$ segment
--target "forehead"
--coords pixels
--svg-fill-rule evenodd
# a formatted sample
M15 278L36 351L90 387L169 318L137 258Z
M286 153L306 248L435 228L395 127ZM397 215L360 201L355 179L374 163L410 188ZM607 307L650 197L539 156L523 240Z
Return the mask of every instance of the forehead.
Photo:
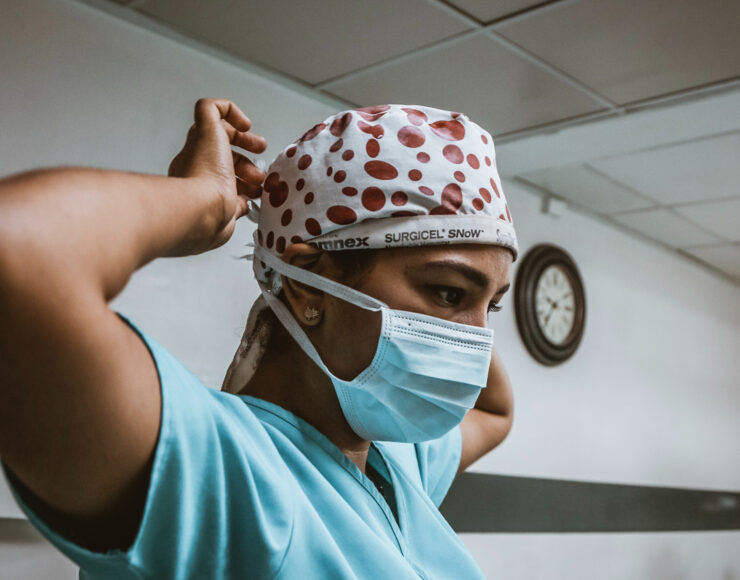
M400 269L413 270L421 270L439 262L458 262L480 271L493 283L503 283L508 281L513 260L513 255L507 248L493 245L471 244L456 244L440 246L425 246L387 249L379 252L380 258L376 263L380 274L384 271L396 271Z

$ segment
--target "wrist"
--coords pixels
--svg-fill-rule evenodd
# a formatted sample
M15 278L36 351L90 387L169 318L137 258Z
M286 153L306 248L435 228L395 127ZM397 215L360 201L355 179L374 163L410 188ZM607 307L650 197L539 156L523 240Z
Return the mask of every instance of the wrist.
M167 257L180 257L200 253L208 249L212 241L232 216L227 215L228 190L224 180L216 176L199 176L167 178L170 182L177 180L173 183L176 196L172 203L177 207L172 209L179 222L185 226L180 231L180 235L174 237L162 256Z

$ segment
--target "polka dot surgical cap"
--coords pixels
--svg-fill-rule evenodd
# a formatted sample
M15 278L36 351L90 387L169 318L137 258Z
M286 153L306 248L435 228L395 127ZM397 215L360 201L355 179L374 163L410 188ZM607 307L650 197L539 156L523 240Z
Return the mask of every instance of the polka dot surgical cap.
M305 242L324 250L369 249L462 243L494 244L509 248L517 259L518 247L511 215L496 168L495 152L491 135L463 114L419 105L381 105L340 112L317 124L279 154L267 170L260 206L251 216L258 222L254 243L280 257L290 243ZM254 260L257 280L268 282L269 273L258 260Z

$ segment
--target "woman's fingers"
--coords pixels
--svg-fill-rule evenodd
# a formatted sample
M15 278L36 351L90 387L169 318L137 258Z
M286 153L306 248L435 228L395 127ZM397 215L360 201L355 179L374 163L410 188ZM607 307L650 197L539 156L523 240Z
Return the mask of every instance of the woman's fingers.
M221 99L201 98L196 102L194 115L196 124L214 124L223 119L239 131L248 131L251 127L251 122L236 104L226 99Z
M257 199L261 196L263 187L260 185L256 185L248 183L243 181L237 177L236 182L237 192L239 196L244 196L250 199Z
M265 180L265 173L255 165L253 162L243 155L235 151L232 151L232 157L234 165L234 172L237 177L250 184L260 185Z
M227 135L231 144L237 146L250 152L258 154L264 152L267 146L265 138L259 135L249 132L242 132L237 130L225 120L221 120L221 124Z

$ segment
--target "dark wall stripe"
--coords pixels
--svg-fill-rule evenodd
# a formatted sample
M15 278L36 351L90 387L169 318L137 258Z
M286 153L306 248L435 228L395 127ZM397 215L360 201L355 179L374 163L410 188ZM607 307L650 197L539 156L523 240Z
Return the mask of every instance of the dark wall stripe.
M440 509L456 532L627 532L708 530L740 530L740 493L673 488L597 483L473 473L464 473L457 477Z

